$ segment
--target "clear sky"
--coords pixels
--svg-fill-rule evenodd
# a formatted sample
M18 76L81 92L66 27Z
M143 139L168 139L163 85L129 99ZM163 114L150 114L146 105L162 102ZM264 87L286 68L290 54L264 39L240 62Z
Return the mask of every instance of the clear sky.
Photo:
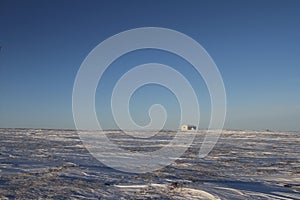
M96 1L60 0L30 1L0 0L0 92L0 127L59 128L74 128L72 113L72 90L77 71L87 54L102 41L115 34L129 29L141 27L164 27L182 32L199 42L207 51L214 60L222 75L227 94L227 116L225 128L236 129L300 130L300 11L300 1L295 0L281 1L146 1ZM132 66L149 62L161 62L169 65L186 74L195 89L200 100L201 113L204 127L209 117L210 106L209 99L204 83L183 60L165 52L146 50L142 52L135 52L117 60L111 66L104 77L105 84L99 84L96 96L96 107L99 119L105 128L114 128L109 103L110 91L118 77ZM147 110L152 103L160 103L165 105L170 117L167 122L167 127L176 128L179 118L178 103L173 95L165 88L154 85L149 85L137 90L131 100L132 116L140 124L147 123ZM153 99L153 93L161 95Z

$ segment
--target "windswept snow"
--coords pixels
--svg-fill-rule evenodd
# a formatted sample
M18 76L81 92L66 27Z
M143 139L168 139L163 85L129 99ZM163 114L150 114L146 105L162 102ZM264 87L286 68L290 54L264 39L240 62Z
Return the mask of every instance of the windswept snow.
M172 164L154 172L142 174L131 174L118 171L106 166L94 158L85 148L76 131L67 130L15 129L0 129L1 142L0 149L0 199L63 199L67 198L80 199L223 199L300 199L300 133L290 132L240 131L224 130L218 142L211 153L203 159L198 158L197 154L203 140L204 132L199 131L194 142L186 152ZM105 132L112 142L129 151L136 152L136 151L147 152L156 150L167 144L174 136L175 132L162 132L149 139L139 139L127 136L117 131L107 131ZM109 151L106 158L109 159ZM178 148L183 148L179 144Z

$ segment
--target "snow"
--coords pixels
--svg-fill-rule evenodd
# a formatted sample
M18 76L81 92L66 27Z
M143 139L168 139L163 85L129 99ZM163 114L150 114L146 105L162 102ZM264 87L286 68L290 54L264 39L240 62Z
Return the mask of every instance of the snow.
M62 199L66 198L85 199L185 199L300 199L300 132L278 132L235 130L224 130L217 144L207 157L200 159L197 154L205 133L201 131L196 132L197 136L190 148L178 159L172 164L154 172L141 174L133 174L121 172L104 165L93 157L85 148L76 131L70 130L16 129L0 129L0 199ZM110 139L121 147L130 151L140 151L145 152L158 149L169 143L174 136L175 132L162 132L149 139L127 137L118 131L104 131ZM108 160L111 152L107 152ZM178 149L184 147L179 145Z

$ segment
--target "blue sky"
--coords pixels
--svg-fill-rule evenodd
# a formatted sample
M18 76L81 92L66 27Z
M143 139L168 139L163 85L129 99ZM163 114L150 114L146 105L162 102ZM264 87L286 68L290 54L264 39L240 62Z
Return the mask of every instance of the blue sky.
M214 60L222 75L227 94L227 116L225 128L236 129L253 129L300 130L300 77L300 1L295 1L152 1L61 1L8 1L0 0L0 80L0 127L74 128L72 113L72 90L77 71L87 54L102 41L115 34L129 29L141 27L164 27L182 32L199 42L207 51ZM195 75L193 69L181 60L164 52L145 51L132 53L115 61L104 77L105 84L98 86L96 97L96 107L99 119L105 128L113 128L114 124L109 109L109 100L111 88L119 76L133 65L156 61L168 64L188 76L191 83L196 90L200 102L203 128L208 123L210 107L209 95L200 76ZM167 89L153 85L144 87L137 91L131 100L132 116L141 124L147 123L147 108L153 103L162 103L170 114L166 125L171 128L177 126L179 113L177 101ZM160 93L159 98L151 99L153 93Z

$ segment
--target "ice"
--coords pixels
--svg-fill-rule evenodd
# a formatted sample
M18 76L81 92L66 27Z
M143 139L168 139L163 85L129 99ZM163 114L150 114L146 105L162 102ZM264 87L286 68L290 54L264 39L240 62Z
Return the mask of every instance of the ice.
M0 199L70 199L176 199L300 199L300 133L294 132L231 130L224 130L217 144L207 157L201 159L197 157L205 132L201 131L195 132L197 136L193 143L185 153L172 164L154 172L141 174L132 174L118 171L103 164L92 156L85 148L76 131L72 130L28 129L0 129ZM139 151L144 152L156 150L169 143L176 133L171 131L161 132L149 139L129 137L118 131L104 131L112 142L129 151ZM111 152L107 152L108 160ZM179 145L178 149L185 146Z

